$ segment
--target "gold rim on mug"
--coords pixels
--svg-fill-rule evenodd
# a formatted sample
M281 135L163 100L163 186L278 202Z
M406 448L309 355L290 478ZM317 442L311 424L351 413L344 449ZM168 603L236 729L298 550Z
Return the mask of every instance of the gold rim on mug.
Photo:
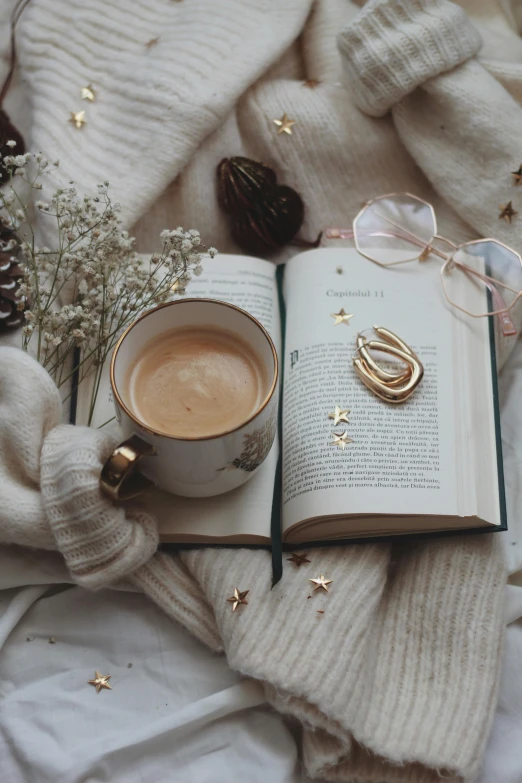
M112 356L110 366L110 380L112 389L118 403L125 412L141 429L154 435L180 441L205 441L223 437L241 429L256 418L264 409L271 399L277 386L279 371L279 363L276 349L270 335L260 322L251 314L235 305L210 298L196 298L192 297L163 303L144 313L128 326L116 343ZM273 380L269 391L263 402L250 417L231 429L211 435L192 437L185 437L173 436L153 429L138 418L124 403L118 390L114 375L116 359L120 347L133 328L146 318L161 309L168 307L192 303L203 303L220 305L235 310L249 318L259 329L267 340L271 349L274 362Z

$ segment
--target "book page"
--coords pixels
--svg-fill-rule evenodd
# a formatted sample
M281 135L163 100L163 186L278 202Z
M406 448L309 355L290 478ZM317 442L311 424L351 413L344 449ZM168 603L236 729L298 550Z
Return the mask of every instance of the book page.
M236 490L217 496L203 499L185 498L157 492L151 500L152 508L158 520L161 538L167 541L171 539L182 543L213 539L228 543L261 543L262 538L267 545L270 541L271 512L278 453L277 440L265 461L254 476ZM274 264L250 257L219 255L213 259L204 260L202 277L193 279L187 288L187 297L208 297L232 303L248 311L262 323L273 340L279 356L281 351L280 320Z
M278 451L275 443L270 454L254 476L240 488L224 495L203 499L184 498L157 491L151 494L146 504L157 516L161 533L169 531L178 541L196 540L200 537L221 538L250 535L270 539L271 508ZM187 288L187 297L208 297L234 304L248 311L261 322L270 334L279 354L281 344L280 321L274 264L262 260L244 256L217 255L214 259L206 258L203 262L203 274L198 278L193 278ZM105 367L92 426L99 426L114 416L108 361ZM89 395L87 386L79 391L77 423L83 423L79 414L85 410Z
M361 256L353 249L310 250L286 264L284 287L287 312L283 410L283 526L285 530L302 520L324 515L464 515L477 512L469 507L469 498L459 485L459 449L456 438L452 312L443 295L439 264L414 262L386 270ZM388 328L411 346L424 364L425 377L410 400L400 405L387 404L371 393L357 376L351 360L356 353L356 333L364 331L368 339L377 338L371 327L375 324ZM328 416L336 407L346 411L349 423L341 422L336 426ZM336 325L334 315L342 310L353 317ZM336 445L334 434L340 437L346 432L346 448ZM459 416L466 418L466 411L459 411Z

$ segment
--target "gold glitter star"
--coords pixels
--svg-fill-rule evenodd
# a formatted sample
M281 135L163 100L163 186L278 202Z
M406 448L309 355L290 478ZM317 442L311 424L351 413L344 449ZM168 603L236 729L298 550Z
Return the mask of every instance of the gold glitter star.
M150 49L155 46L159 43L160 37L158 36L147 41L144 45L147 49Z
M328 587L333 581L327 579L321 574L318 578L314 579L307 580L311 582L315 585L314 590L315 591L319 589L323 589L324 591L329 592Z
M282 119L274 119L273 121L278 127L277 134L285 133L289 135L293 133L291 129L296 122L297 121L289 119L286 113L284 113Z
M334 325L338 325L344 323L349 326L349 320L354 317L354 314L347 314L342 307L338 313L332 313L331 316L336 320Z
M81 87L81 100L87 100L90 102L94 102L96 97L96 93L91 83L85 87Z
M348 444L353 443L353 441L348 435L346 430L341 434L332 433L333 438L334 436L334 441L331 442L330 445L334 445L340 447L344 452L344 450Z
M333 419L334 423L334 426L337 426L340 422L349 423L349 422L347 417L351 410L341 410L339 406L336 405L334 411L328 414L328 418Z
M336 269L336 273L340 275L342 275L344 270L343 269L341 266L338 266Z
M99 693L101 689L112 689L108 681L112 675L102 675L96 670L94 679L88 681L88 684L92 685L96 688L96 692Z
M499 219L504 219L511 224L513 217L519 213L514 209L512 205L512 201L510 201L504 205L499 205L499 209L501 210L499 214Z
M247 605L248 603L246 597L249 592L249 590L244 591L240 591L236 588L234 588L234 595L226 599L228 603L229 602L233 604L232 611L235 611L239 605L243 604Z
M287 558L287 561L294 563L298 567L306 563L312 562L308 558L307 553L300 554L296 552L292 553L290 558Z
M71 115L68 121L74 124L76 128L80 129L86 123L85 116L85 111L81 111L77 112L70 112Z
M316 87L320 84L320 81L316 79L307 79L307 80L303 82L302 86L306 87L310 89L314 89Z
M515 186L520 184L522 180L522 165L521 163L517 171L515 171L511 172L511 173L514 178L514 183L513 183Z

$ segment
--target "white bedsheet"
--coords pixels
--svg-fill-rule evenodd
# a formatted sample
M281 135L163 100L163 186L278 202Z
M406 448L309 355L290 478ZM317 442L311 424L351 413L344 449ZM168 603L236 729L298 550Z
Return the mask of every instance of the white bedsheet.
M229 669L223 656L214 655L173 622L141 594L107 591L94 594L76 587L37 599L49 586L2 591L1 598L0 638L22 612L22 616L5 644L0 664L0 780L4 783L145 783L235 783L298 783L295 741L278 716L264 706L263 689L252 680L242 680ZM96 669L111 676L112 689L99 692L87 683Z

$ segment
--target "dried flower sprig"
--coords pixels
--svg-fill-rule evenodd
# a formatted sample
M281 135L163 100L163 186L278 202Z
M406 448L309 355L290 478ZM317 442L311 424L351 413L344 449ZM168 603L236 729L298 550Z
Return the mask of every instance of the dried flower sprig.
M17 292L18 308L26 311L22 341L25 351L32 345L37 358L61 387L73 377L78 384L94 373L89 418L91 422L99 388L103 365L123 329L143 311L184 293L191 276L200 274L204 251L198 231L179 228L161 231L162 249L145 261L133 250L135 240L124 231L118 215L120 205L112 204L108 194L108 181L99 186L96 196L80 196L74 184L56 190L49 202L36 201L35 206L46 223L45 237L54 232L56 240L53 248L37 245L29 208L15 186L15 177L21 179L33 190L42 190L42 179L53 167L38 154L29 153L19 156L5 156L1 162L9 177L6 191L0 194L0 221L11 237L0 244L1 251L19 254L23 277ZM212 258L218 252L210 247L205 253Z

